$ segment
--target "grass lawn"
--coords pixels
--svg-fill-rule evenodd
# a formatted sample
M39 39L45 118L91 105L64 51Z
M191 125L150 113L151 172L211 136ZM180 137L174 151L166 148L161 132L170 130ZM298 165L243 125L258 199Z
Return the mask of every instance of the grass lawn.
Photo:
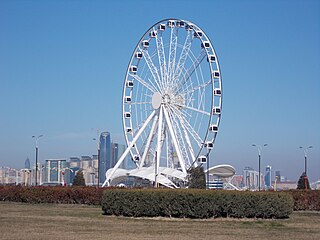
M199 240L206 239L284 239L320 239L320 212L295 212L289 219L277 220L233 219L213 219L201 220L179 219L155 218L128 218L102 215L101 207L80 205L71 205L39 204L39 205L16 203L0 202L0 240L11 239L75 239L79 240L100 239L134 240L149 239L184 239L182 240L195 239Z

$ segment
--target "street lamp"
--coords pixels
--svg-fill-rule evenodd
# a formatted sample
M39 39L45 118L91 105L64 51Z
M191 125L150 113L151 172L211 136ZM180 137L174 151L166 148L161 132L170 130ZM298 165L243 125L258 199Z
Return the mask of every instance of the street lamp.
M261 187L260 181L261 175L261 155L262 147L265 147L269 145L267 144L265 144L262 146L254 144L252 144L253 147L257 147L258 149L258 155L259 167L259 171L258 184L259 192Z
M308 149L310 149L314 147L312 146L304 147L300 146L299 148L303 149L304 151L304 157L305 163L304 161L305 169L305 173L307 176L307 153Z
M37 179L38 163L38 141L40 137L43 137L43 135L38 135L40 136L35 137L37 136L32 136L32 138L35 138L35 142L36 158L36 166L35 181L35 186L37 186Z

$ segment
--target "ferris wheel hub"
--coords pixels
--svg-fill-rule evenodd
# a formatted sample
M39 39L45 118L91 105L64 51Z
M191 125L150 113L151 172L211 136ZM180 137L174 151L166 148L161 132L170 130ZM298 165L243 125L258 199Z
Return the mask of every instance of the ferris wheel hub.
M159 109L161 104L162 98L161 94L159 92L155 92L152 97L152 105L154 109Z

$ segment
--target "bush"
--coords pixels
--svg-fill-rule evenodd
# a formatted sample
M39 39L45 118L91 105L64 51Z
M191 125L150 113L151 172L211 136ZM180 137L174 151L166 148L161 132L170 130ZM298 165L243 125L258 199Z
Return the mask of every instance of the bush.
M91 187L63 187L59 186L55 187L48 187L40 186L36 187L14 186L0 186L0 201L12 201L16 202L37 203L53 203L76 204L101 205L102 192L106 189L101 188Z
M189 189L178 190L162 189L110 189L103 192L102 203L102 209L106 215L118 215L138 217L154 217L161 216L166 217L189 218L233 217L238 218L287 218L292 213L293 201L291 195L281 192L249 192Z
M320 211L320 190L292 190L287 192L292 195L294 201L294 205L293 210L296 211L308 210L311 211Z

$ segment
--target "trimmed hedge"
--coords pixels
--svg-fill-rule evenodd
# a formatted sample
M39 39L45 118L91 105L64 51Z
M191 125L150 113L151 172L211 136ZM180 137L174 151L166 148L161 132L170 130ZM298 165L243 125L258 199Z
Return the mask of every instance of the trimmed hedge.
M304 210L313 211L320 211L320 190L292 190L287 192L292 195L292 196L294 200L294 205L293 210L296 211L306 211Z
M229 191L202 190L190 189L173 190L169 189L111 189L103 192L102 209L106 215L119 215L131 217L155 217L159 216L166 217L189 218L233 217L236 218L288 218L293 210L293 199L289 194L281 192L251 192Z
M105 189L106 188L87 187L66 187L58 186L54 187L42 186L35 187L15 186L0 186L0 201L26 202L27 203L52 203L75 204L101 205L102 194Z

